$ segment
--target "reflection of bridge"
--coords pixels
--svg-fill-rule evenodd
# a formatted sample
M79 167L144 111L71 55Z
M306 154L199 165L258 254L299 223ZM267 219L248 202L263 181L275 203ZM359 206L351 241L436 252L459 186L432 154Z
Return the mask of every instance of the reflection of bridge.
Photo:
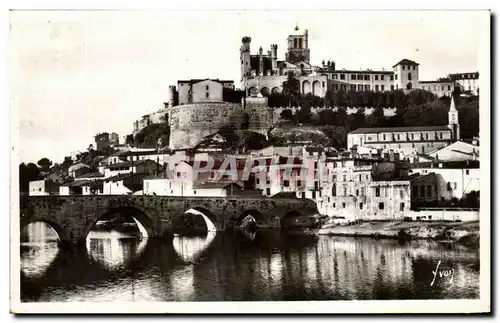
M174 232L184 232L189 229L185 214L189 210L195 210L204 214L218 232L231 229L245 217L251 215L256 221L258 227L281 228L281 221L288 216L309 216L317 213L317 206L312 200L288 198L244 197L219 198L197 197L139 196L121 196L36 196L22 197L20 207L20 226L21 230L30 223L40 221L47 223L56 231L62 243L77 244L85 244L86 237L94 225L102 216L117 212L130 215L144 227L149 237L171 237Z

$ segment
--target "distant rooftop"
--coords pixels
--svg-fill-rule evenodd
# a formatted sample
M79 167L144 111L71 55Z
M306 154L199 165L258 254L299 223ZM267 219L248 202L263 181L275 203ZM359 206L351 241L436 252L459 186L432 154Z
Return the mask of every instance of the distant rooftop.
M404 127L392 127L370 128L359 128L349 133L350 134L362 134L371 133L394 132L409 132L430 131L434 131L451 130L445 124L441 126L426 126Z

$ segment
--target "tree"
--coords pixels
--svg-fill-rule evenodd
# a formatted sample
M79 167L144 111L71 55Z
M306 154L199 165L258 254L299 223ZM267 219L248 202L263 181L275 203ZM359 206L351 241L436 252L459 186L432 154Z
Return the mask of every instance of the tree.
M40 174L40 170L36 164L32 163L28 163L27 165L23 163L19 165L19 186L20 192L28 192L29 190L29 182L41 179Z
M230 124L231 125L226 125L220 128L218 132L221 136L223 136L226 142L227 147L226 148L234 147L238 144L239 138L238 133L237 135L236 129L234 125Z
M259 133L253 132L251 132L245 137L244 142L244 146L246 149L253 150L257 150L262 149L268 146L269 144L265 136Z
M307 105L303 105L297 113L296 116L295 116L298 123L310 123L311 119L311 110L309 106Z
M37 164L43 172L48 172L53 163L47 158L41 158L37 163Z
M363 128L366 127L366 118L363 109L357 109L359 110L355 113L347 116L347 123L346 121L347 132L350 132L355 130L359 128Z
M285 120L293 120L294 118L294 116L292 110L288 109L284 109L280 114L280 117Z
M324 109L319 112L319 119L318 124L323 125L335 125L336 122L335 117L335 113L331 110L333 109Z
M131 134L130 134L126 136L125 140L125 144L128 145L133 145L134 143L134 136Z
M287 97L289 106L290 107L293 105L297 106L300 98L300 83L298 79L297 80L291 71L288 75L286 82L285 80L282 85L283 89L282 93Z
M366 122L369 128L370 127L384 127L386 123L385 121L386 121L384 114L384 110L382 107L378 107L373 110L373 112L366 118Z

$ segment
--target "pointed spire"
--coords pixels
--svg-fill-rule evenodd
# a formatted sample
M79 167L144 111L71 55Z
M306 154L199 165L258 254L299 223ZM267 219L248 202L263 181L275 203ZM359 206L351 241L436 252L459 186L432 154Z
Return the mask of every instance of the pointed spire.
M455 106L454 96L452 93L451 97L450 110L451 111L457 111L456 107Z

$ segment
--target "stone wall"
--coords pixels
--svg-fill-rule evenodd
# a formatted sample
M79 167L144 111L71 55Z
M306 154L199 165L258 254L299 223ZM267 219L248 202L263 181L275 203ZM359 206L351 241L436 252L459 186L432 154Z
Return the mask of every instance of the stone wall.
M170 137L169 147L172 149L187 149L196 146L202 138L216 133L221 127L229 125L234 125L238 127L243 122L243 109L240 104L224 102L218 103L204 103L180 105L169 109Z

